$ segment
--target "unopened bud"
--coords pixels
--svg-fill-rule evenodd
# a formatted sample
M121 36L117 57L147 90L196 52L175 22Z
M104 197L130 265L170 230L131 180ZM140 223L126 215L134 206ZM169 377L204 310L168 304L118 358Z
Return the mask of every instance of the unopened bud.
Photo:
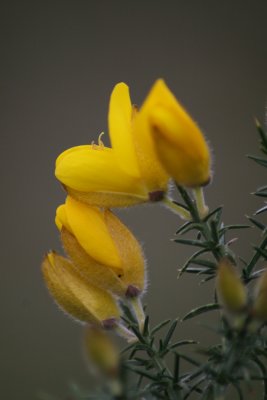
M88 326L85 331L84 343L85 351L87 357L94 372L99 375L104 377L113 378L117 376L119 371L120 358L119 357L119 351L117 347L111 337L107 332L102 329L94 327Z
M246 289L240 278L237 273L234 267L229 261L228 259L224 259L219 263L218 270L217 281L216 285L220 301L227 311L234 312L238 312L242 311L245 307L247 303L247 294Z

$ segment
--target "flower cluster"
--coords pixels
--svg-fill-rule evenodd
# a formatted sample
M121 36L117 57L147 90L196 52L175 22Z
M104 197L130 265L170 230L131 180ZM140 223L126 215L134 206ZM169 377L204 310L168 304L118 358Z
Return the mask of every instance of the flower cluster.
M153 86L139 111L131 102L127 85L118 83L111 94L108 119L111 147L106 147L99 136L98 144L84 145L71 148L60 154L56 161L55 175L66 190L67 196L65 203L57 208L56 222L67 258L63 257L55 252L51 252L46 256L42 267L45 281L50 292L62 309L76 319L92 327L90 338L97 337L98 343L95 348L103 346L106 337L104 333L94 334L104 329L113 329L132 341L133 336L122 323L121 303L128 302L132 308L141 329L143 329L144 315L140 299L146 287L145 262L140 245L126 226L110 211L110 207L124 207L147 202L162 202L168 204L168 186L171 178L181 186L193 188L199 201L201 212L201 197L199 188L209 182L211 176L209 148L199 128L175 98L162 80L158 80ZM183 217L187 217L186 210L177 207ZM203 206L201 215L206 212ZM94 359L98 359L94 352Z

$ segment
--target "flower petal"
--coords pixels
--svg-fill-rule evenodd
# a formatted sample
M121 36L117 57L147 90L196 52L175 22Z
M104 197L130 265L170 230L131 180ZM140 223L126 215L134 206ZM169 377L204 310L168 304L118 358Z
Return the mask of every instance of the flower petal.
M109 233L105 223L102 211L95 207L89 206L77 201L69 196L66 198L66 211L68 222L74 235L80 244L89 255L97 261L105 265L115 268L121 269L121 260L117 249Z
M151 127L150 116L151 110L162 101L164 102L164 97L162 100L162 87L164 87L164 83L162 80L158 80L154 85L149 93L140 110L137 114L133 122L133 134L141 175L146 182L150 192L158 191L160 190L165 191L167 188L167 184L169 177L159 161L154 145L154 140L151 134L152 125Z
M120 167L128 174L134 177L140 178L140 173L133 139L132 126L133 110L130 98L128 85L119 82L113 89L110 100L108 122L109 120L109 132L111 143L117 158Z
M144 187L140 180L132 177L119 167L115 153L112 149L102 146L88 145L74 147L61 154L57 159L55 175L66 186L77 191L84 192L104 192L123 194L130 194L140 196L145 196L146 192Z
M66 206L67 205L63 204L59 206L56 211L55 223L60 232L61 231L63 226L69 230L71 232L72 232L71 227L68 222L68 220L66 212Z

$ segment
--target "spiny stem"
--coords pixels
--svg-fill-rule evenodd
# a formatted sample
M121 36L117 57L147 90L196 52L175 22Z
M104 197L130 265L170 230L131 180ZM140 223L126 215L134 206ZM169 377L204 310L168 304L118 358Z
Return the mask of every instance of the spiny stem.
M132 310L134 310L135 314L141 312L141 317L143 318L144 317L142 326L141 330L139 324L139 332L137 338L138 336L139 342L140 342L146 345L147 350L146 350L148 355L152 361L156 370L162 375L165 371L167 375L173 379L173 376L171 372L168 367L167 367L158 350L154 344L154 337L149 334L148 336L143 333L144 324L145 316L140 298L136 297L131 299L130 300L132 306ZM132 325L130 323L129 327L131 330ZM138 342L135 344L138 345ZM134 347L131 349L134 350Z
M192 219L191 216L190 212L185 209L184 207L180 206L172 201L169 197L164 197L164 198L162 201L162 202L166 207L172 211L177 214L184 220L190 221Z
M152 345L150 348L153 355L151 357L156 367L160 373L163 373L165 371L169 376L173 378L172 374L169 369L165 364L164 360L156 354L157 352L154 346Z
M221 246L219 246L219 243L214 243L210 250L213 255L217 261L221 261L219 260L224 257L225 254L224 253L222 250ZM207 223L203 221L201 223L203 227L203 235L207 241L213 242L211 231Z
M202 232L203 235L206 240L211 243L214 243L210 249L216 260L218 261L225 256L224 248L223 250L219 243L220 242L215 243L212 237L211 229L208 223L202 219L204 217L200 215L202 209L202 214L208 212L208 208L205 203L203 191L202 187L195 189L194 190L195 203L191 198L185 189L180 186L176 186L179 192L187 207L189 208L191 217L190 218L191 221L201 224L203 229Z

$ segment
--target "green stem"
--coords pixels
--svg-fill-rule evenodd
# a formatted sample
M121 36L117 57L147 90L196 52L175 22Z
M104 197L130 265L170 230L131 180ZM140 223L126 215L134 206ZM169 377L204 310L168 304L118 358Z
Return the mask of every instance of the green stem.
M222 249L222 247L218 241L214 242L210 226L209 227L208 222L203 220L203 214L207 213L208 209L205 203L204 199L203 188L198 188L194 189L195 202L193 202L191 198L183 187L177 185L177 188L186 205L190 211L190 215L191 215L190 219L191 221L202 225L202 233L205 239L209 242L213 244L210 250L214 256L217 261L224 257L225 253Z
M166 366L162 359L157 356L155 356L154 355L153 360L156 366L159 371L159 372L163 373L161 372L166 371L171 377L171 374L167 367Z
M140 332L143 333L144 326L145 316L140 296L136 296L129 299L129 302L134 312L136 318L138 322Z
M190 221L192 219L191 216L190 212L185 209L184 207L180 206L172 201L169 197L164 197L164 198L162 201L162 202L166 207L172 211L177 214L184 220Z
M143 342L147 347L147 353L150 358L153 362L155 367L158 371L159 373L163 374L164 370L168 375L168 376L172 378L173 380L173 376L169 369L165 364L164 360L162 358L159 354L157 349L154 344L150 344L152 343L152 337L148 336L143 336Z
M209 227L206 222L202 222L203 230L203 235L207 241L209 241L214 244L210 250L213 255L217 261L221 261L219 260L224 257L224 251L222 251L222 249L219 243L220 242L214 242L212 236L211 231Z
M164 361L159 357L155 354L155 351L152 346L151 350L153 351L154 355L152 358L155 365L158 370L162 375L164 371L168 374L169 378L170 376L173 380L173 378L172 374L167 366L166 366Z
M193 189L193 194L195 198L197 210L198 210L199 217L202 219L206 217L209 211L209 209L205 202L203 187L198 187Z

